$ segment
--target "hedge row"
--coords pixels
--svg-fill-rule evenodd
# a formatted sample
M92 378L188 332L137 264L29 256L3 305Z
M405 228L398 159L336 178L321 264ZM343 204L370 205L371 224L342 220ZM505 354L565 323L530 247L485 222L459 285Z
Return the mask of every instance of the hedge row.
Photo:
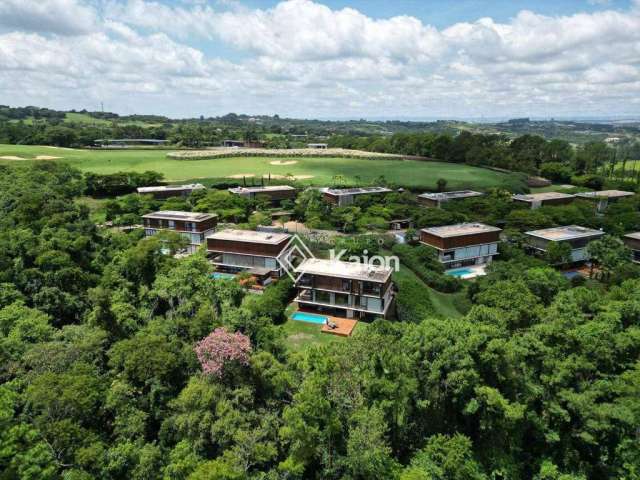
M408 157L402 155L371 152L338 148L318 149L271 149L249 148L228 148L224 149L195 151L180 151L168 153L166 157L177 160L189 160L222 158L243 157L275 157L282 158L284 157L305 158L341 157L346 158L369 159L401 160Z
M412 247L405 244L397 244L392 249L393 253L397 256L405 267L409 268L422 280L429 286L439 291L448 293L457 291L461 288L462 284L457 278L443 274L443 266L434 258L429 253L426 246Z

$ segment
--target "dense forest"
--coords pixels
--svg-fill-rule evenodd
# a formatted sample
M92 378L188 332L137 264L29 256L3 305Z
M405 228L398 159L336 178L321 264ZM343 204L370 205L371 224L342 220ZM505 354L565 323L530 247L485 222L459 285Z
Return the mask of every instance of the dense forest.
M88 184L80 173L58 162L0 167L0 479L374 479L558 479L640 478L638 428L640 417L640 283L636 270L618 258L611 274L597 281L570 282L544 260L525 256L515 243L506 245L487 275L464 291L472 308L460 319L432 314L416 292L405 304L407 314L394 320L377 320L348 340L291 351L280 328L293 290L287 280L268 287L262 296L246 294L236 281L211 280L211 267L201 253L180 259L162 254L163 242L157 237L143 238L140 230L127 233L96 227L80 198ZM439 211L439 215L498 215L498 201ZM223 200L211 193L190 203L208 208L223 206ZM618 218L637 222L637 209L621 204ZM404 246L404 259L422 261L419 247ZM229 214L245 215L244 205L226 204ZM394 204L378 207L379 215L402 204L396 197ZM546 210L514 215L554 216ZM587 207L574 206L574 216Z

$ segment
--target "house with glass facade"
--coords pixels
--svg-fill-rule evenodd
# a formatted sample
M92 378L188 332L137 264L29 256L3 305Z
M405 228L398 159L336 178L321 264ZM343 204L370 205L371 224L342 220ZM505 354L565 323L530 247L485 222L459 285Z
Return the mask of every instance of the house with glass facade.
M157 211L157 212L146 214L142 216L143 224L146 236L151 236L156 234L161 231L170 231L177 232L189 241L187 248L188 253L194 253L199 246L203 244L206 236L214 232L217 224L217 216L213 214L205 213L177 211Z
M448 269L477 265L482 265L490 263L493 257L498 254L498 244L500 240L500 228L479 223L463 223L459 224L434 227L422 229L420 233L420 243L437 250L438 260Z
M552 243L565 243L569 245L571 249L569 259L571 263L589 260L589 255L587 249L589 243L600 238L604 235L603 231L575 225L570 225L525 232L529 249L535 252L542 253L546 253Z
M296 301L300 309L309 310L330 314L337 317L360 319L386 316L393 299L393 285L391 278L392 268L388 267L361 263L311 258L302 262L296 269L297 280L295 285L298 290Z
M235 274L240 272L247 271L255 277L260 284L267 284L272 280L280 277L284 274L283 261L291 252L291 235L286 233L253 231L247 230L226 229L211 234L206 238L208 256L218 272Z

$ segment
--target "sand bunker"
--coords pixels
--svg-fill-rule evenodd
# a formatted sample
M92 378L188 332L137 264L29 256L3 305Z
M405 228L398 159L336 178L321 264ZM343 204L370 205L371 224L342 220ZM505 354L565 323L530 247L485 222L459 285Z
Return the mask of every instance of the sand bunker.
M271 161L270 164L273 165L277 165L281 166L292 165L298 163L298 161L296 160L292 160L286 161L279 160L275 161Z
M8 156L0 156L0 159L5 160L12 160L16 161L27 160L32 160L23 157L7 155ZM39 155L34 158L36 160L53 160L62 158L63 157L53 156L43 155Z
M228 178L235 179L250 178L256 176L253 174L233 174L235 175L230 175L225 178Z

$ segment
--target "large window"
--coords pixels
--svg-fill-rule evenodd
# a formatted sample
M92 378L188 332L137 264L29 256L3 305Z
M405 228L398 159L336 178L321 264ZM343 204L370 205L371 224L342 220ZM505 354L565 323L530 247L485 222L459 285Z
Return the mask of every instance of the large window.
M331 304L331 295L329 292L323 291L318 290L317 292L316 290L316 296L315 301L319 303Z
M343 294L337 293L334 295L335 301L335 305L344 306L348 306L349 302L349 295L347 294Z

